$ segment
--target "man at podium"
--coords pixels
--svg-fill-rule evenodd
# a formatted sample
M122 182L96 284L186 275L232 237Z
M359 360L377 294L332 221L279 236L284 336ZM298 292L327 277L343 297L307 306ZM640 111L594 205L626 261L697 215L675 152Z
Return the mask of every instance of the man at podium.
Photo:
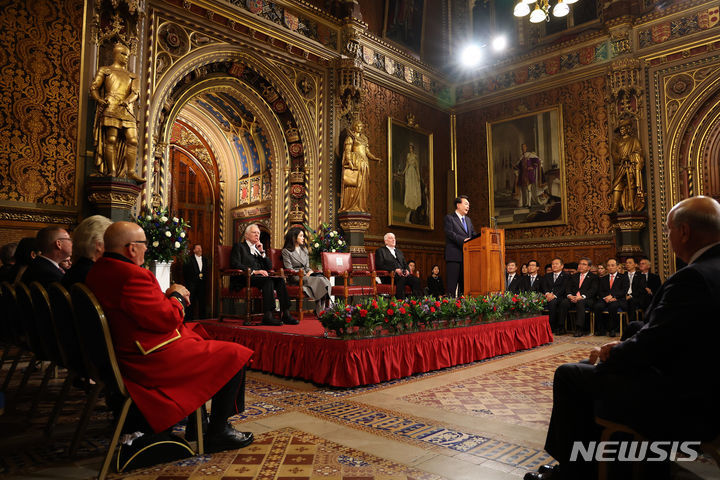
M463 266L463 244L477 235L473 227L472 222L467 215L469 211L469 200L465 194L455 198L455 202L456 211L445 216L444 223L444 227L446 238L445 254L447 278L447 294L453 296L462 296L464 289Z

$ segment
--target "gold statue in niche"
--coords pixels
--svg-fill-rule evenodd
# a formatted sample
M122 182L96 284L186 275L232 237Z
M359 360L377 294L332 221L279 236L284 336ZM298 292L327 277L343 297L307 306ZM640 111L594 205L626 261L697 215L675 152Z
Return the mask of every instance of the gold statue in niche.
M345 139L342 160L342 187L340 212L368 212L367 201L369 186L369 160L382 161L371 153L367 136L363 133L364 123L359 120L354 120Z
M611 149L611 155L613 160L615 175L612 186L613 194L613 202L611 212L617 212L621 210L628 212L635 212L643 210L645 203L645 197L643 187L643 176L642 171L644 164L644 158L641 144L638 138L632 134L631 126L633 122L629 119L625 119L620 122L617 135Z
M113 65L100 67L90 87L90 94L98 103L94 126L95 164L100 174L112 176L125 176L141 184L146 180L135 173L137 156L137 120L134 113L134 103L140 95L136 75L128 71L127 67L130 50L126 45L119 43L113 47Z

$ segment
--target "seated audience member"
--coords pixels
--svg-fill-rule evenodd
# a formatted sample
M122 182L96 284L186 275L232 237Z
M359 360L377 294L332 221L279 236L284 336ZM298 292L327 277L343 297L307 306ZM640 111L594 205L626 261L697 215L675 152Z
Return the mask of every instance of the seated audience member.
M637 269L637 265L633 257L628 257L625 262L626 270L626 275L628 278L628 290L625 297L627 302L628 310L628 322L633 321L637 319L636 310L644 310L647 296L645 278Z
M533 259L527 263L527 275L524 275L521 280L520 291L525 292L540 292L542 289L542 278L538 272L538 261Z
M208 281L210 277L212 268L207 256L203 255L202 245L198 243L194 243L192 249L192 255L189 255L183 264L183 281L190 294L191 307L186 313L185 321L188 321L194 318L198 319L202 319L206 318L206 296Z
M440 272L439 265L435 264L431 270L431 275L427 279L427 287L428 295L435 297L440 297L444 295L445 291L442 277L440 277Z
M517 271L517 263L513 260L511 260L506 263L506 281L505 285L506 291L513 293L518 293L520 290L521 281L521 277Z
M9 282L13 284L20 282L22 277L29 266L39 253L39 249L37 247L37 239L34 237L26 237L19 240L15 253L15 263L8 273Z
M70 269L72 266L72 261L71 257L68 257L58 262L58 264L63 271L67 274L67 273Z
M617 313L619 309L627 312L627 304L626 295L629 285L627 276L623 275L618 272L618 261L614 258L609 258L606 263L608 275L599 278L598 297L594 307L596 330L596 335L603 336L608 334L608 324L609 326L609 336L615 337L615 328L619 326L619 318ZM608 316L607 321L602 312L608 310Z
M285 236L284 246L282 251L283 263L284 268L296 270L300 271L303 276L303 292L310 298L314 300L316 313L318 315L323 311L329 308L331 300L331 287L330 280L323 276L319 275L312 275L314 271L310 268L309 261L309 257L305 243L305 238L304 231L298 227L292 227ZM299 276L291 276L286 278L290 284L299 284Z
M523 276L528 274L528 265L527 263L523 263L520 270L521 275Z
M13 242L2 246L0 249L0 258L2 262L2 267L0 267L0 282L5 281L11 281L10 277L10 273L15 263L15 252L17 248L17 243Z
M588 271L592 262L589 258L583 257L578 262L577 273L571 275L567 283L566 294L561 303L560 308L560 319L564 321L568 313L571 309L575 309L575 337L580 337L587 328L585 320L586 316L585 308L592 309L598 289L598 280L596 276Z
M598 273L598 266L594 264L591 264L589 270L589 272L595 274L597 277Z
M623 275L626 273L625 270L624 264L622 262L618 262L617 267L617 273L621 275Z
M720 335L720 324L717 320L717 313L720 309L720 204L710 197L693 197L679 202L669 213L666 225L671 249L688 265L675 273L657 292L647 312L647 323L634 336L623 342L615 341L593 349L588 362L561 365L555 372L553 384L553 407L544 449L559 463L555 466L543 466L540 473L527 473L524 480L557 479L596 479L595 464L584 460L581 456L571 462L571 452L578 441L587 449L590 442L600 440L596 416L628 425L650 441L662 439L670 450L670 441L709 441L720 435L720 414L715 393L720 386L720 378L715 371L717 339Z
M262 290L264 315L262 323L266 325L299 324L298 320L292 317L290 313L290 303L284 278L278 277L270 277L268 271L272 269L272 260L266 253L260 239L260 228L255 224L250 224L244 232L244 240L234 244L231 254L231 268L246 270L251 275L250 282L251 286ZM274 291L277 295L282 313L281 319L275 319L273 315L275 307L275 296ZM235 276L231 281L231 288L240 289L244 287L243 279Z
M548 264L546 264L544 268L545 272L545 274L551 273L553 271L552 268L552 264L550 263Z
M651 267L649 259L646 257L642 257L639 262L639 270L645 278L646 284L645 292L646 290L645 303L644 308L648 307L654 295L659 289L662 283L660 277L656 274L650 271Z
M407 262L408 266L408 270L410 274L410 275L417 276L417 270L416 263L414 260L410 260Z
M30 264L22 277L22 282L29 286L32 281L37 281L45 287L54 282L61 281L66 272L60 267L59 262L69 257L72 252L72 240L68 232L63 228L55 226L42 228L36 236L37 240L37 245L41 253Z
M601 263L597 265L597 274L599 278L602 277L606 276L608 273L605 265Z
M97 260L104 254L104 234L106 230L113 222L109 219L100 215L93 215L83 220L73 232L73 240L72 255L73 261L72 266L67 272L63 279L63 283L68 289L74 284L79 282L84 283L88 273Z
M189 304L189 292L181 285L173 284L163 293L154 275L148 270L141 267L147 249L145 233L139 225L129 222L116 222L109 226L104 235L105 254L95 262L85 281L99 301L108 320L114 346L123 379L129 393L150 429L157 433L168 429L212 398L210 421L205 441L205 450L209 453L245 447L254 441L252 433L236 431L226 420L235 413L235 403L243 378L244 368L253 352L240 344L205 339L183 323L184 310Z
M541 292L544 293L547 301L546 308L549 312L549 320L552 331L558 333L564 331L564 320L559 317L559 307L561 300L566 294L567 282L570 276L563 271L563 261L558 256L551 261L551 272L545 275L542 279L542 283Z
M569 275L573 275L578 272L577 271L578 267L578 263L576 262L568 262L570 263L564 265L563 271Z
M412 295L418 297L422 296L422 292L420 279L410 274L407 263L402 252L396 248L396 239L394 233L386 233L384 237L385 246L378 248L375 252L375 264L376 270L380 270L395 271L394 283L396 288L395 298L401 299L405 299L405 286L410 285L412 291ZM383 283L390 283L390 277L380 277Z

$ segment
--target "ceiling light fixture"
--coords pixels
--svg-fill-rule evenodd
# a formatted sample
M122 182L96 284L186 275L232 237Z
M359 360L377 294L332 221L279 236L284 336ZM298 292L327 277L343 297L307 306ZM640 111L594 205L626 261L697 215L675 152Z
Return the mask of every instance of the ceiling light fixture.
M576 2L579 0L557 0L557 4L551 9L549 0L518 0L518 3L515 5L513 13L515 17L524 17L530 14L529 21L532 23L540 23L544 21L550 21L550 12L555 17L562 17L567 16L570 10L568 5ZM534 2L535 8L531 11L530 7Z

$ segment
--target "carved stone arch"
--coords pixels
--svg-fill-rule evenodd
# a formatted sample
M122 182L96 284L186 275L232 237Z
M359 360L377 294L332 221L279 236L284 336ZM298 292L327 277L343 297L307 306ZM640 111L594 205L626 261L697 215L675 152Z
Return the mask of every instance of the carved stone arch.
M668 129L668 149L665 156L667 160L666 170L670 178L670 193L666 210L679 201L690 196L703 194L720 198L720 174L717 153L720 146L720 85L720 71L716 71L706 77L693 89L675 115Z
M312 116L305 105L302 98L290 81L278 72L278 67L257 53L227 44L214 44L197 50L178 60L163 76L149 100L149 104L145 154L146 175L153 179L151 157L167 158L167 133L172 122L183 105L180 96L187 102L189 98L185 93L205 75L210 79L221 65L227 74L235 63L247 66L273 87L284 100L298 130L301 140L306 182L305 186L304 220L313 223L317 223L317 209L307 208L316 203L319 183L318 173L320 142ZM276 119L268 125L273 125L272 143L276 145L274 152L275 160L273 180L273 210L284 214L274 215L272 229L273 239L281 239L288 223L289 203L289 190L288 175L290 168L290 158L286 143L280 147L284 138L284 127ZM149 182L146 188L146 201L159 194L164 202L168 193L163 191L163 177L167 171L166 162L154 162L160 165L158 181ZM251 87L244 91L251 97ZM225 79L228 83L232 77L226 74ZM236 87L243 82L236 78Z

